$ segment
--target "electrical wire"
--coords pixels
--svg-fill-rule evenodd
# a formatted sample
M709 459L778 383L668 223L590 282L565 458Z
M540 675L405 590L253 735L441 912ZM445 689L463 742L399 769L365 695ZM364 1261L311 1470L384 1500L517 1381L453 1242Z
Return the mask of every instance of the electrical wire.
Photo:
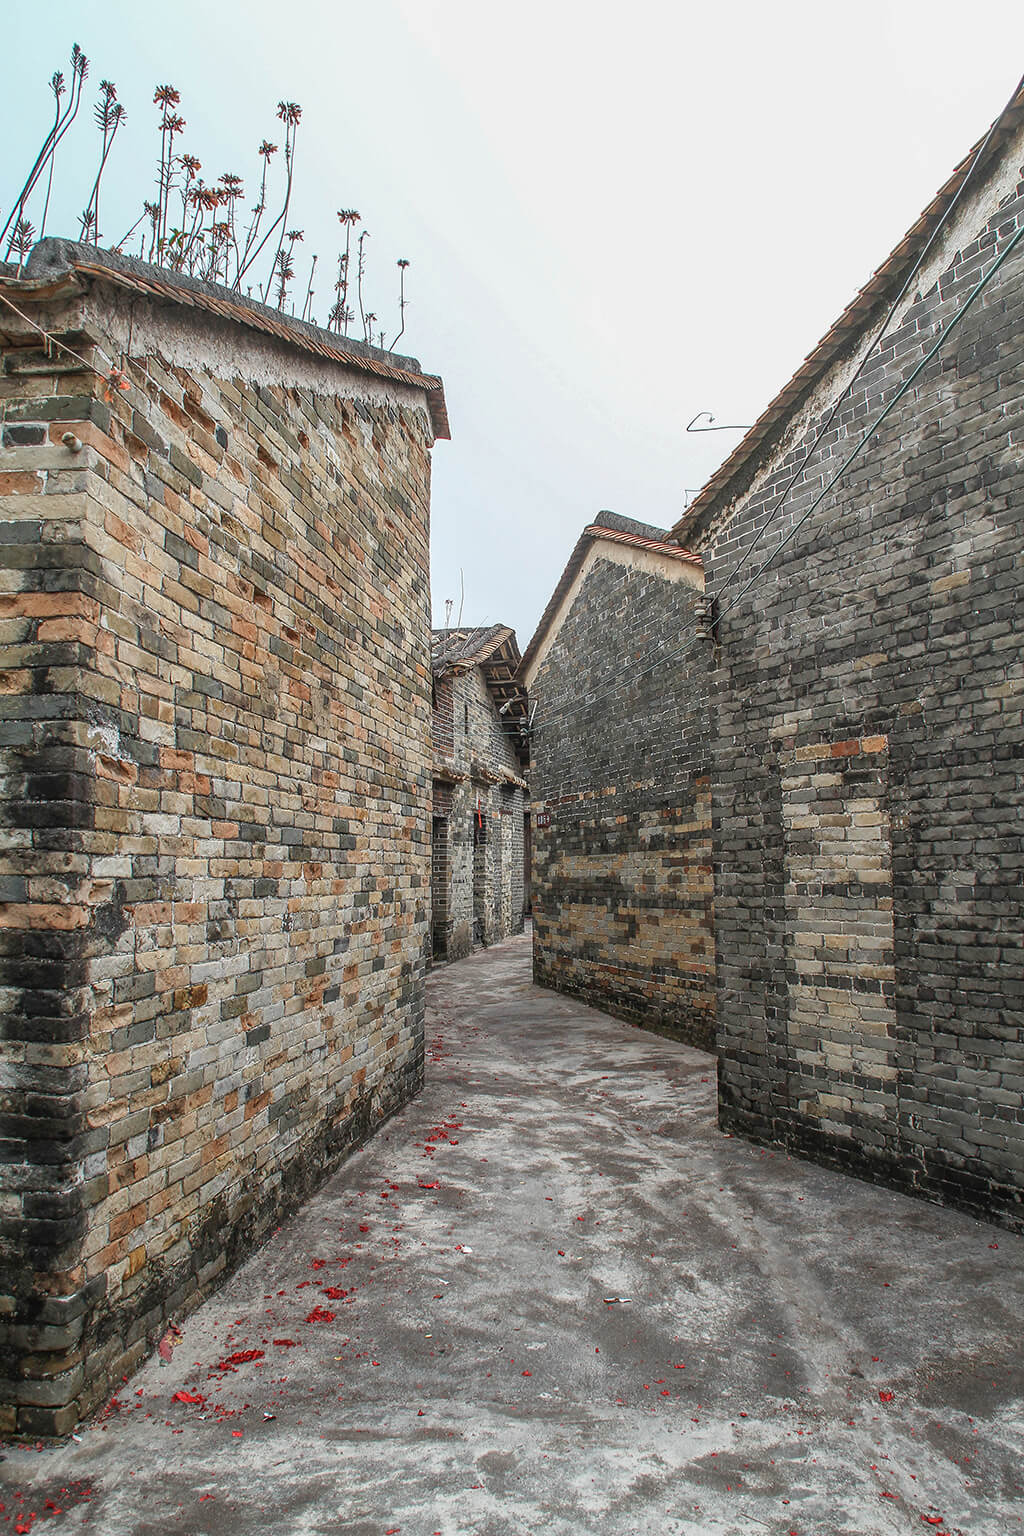
M728 607L717 615L716 622L721 622L737 605L822 503L922 372L938 353L998 271L1024 238L1023 223L943 329L934 342L861 437L831 478L785 536L742 587ZM699 637L695 632L702 622L695 619L682 630L691 635L685 644L662 655L644 669L630 674L630 681L638 681L650 675L666 662L682 657ZM561 710L539 720L538 725L574 717L618 692L617 688L594 696L570 710Z
M106 372L100 370L26 314L0 289L0 299L9 309L43 338L47 348L55 347L82 365L82 369L93 374L105 385L107 392L114 388L125 391L130 387L129 381L121 368L113 366Z
M718 603L735 583L768 529L783 512L794 488L805 472L820 443L830 430L843 402L847 399L879 346L910 288L969 185L992 139L1024 87L1023 75L976 150L964 175L894 298L879 329L875 334L854 372L833 403L801 460L792 473L775 504L716 594ZM635 676L645 677L663 661L674 659L684 653L677 650L658 658L651 667ZM752 583L748 581L738 595L736 602L744 595ZM734 601L717 618L723 617L735 607ZM569 714L581 713L589 704L580 706ZM590 702L599 702L601 697L611 697L614 689ZM759 567L754 579L766 568L770 561ZM696 624L685 626L684 633L697 628ZM823 498L819 497L810 510L814 510ZM773 553L772 559L784 545L780 544ZM801 526L809 512L793 528Z
M968 186L991 140L1024 87L1023 75L978 147L964 176L902 284L881 325L847 384L837 397L803 457L786 484L777 502L761 525L717 595L719 600L733 583L770 526L781 514L797 481L801 478L819 445L830 429L842 404L848 397L886 333L902 302Z

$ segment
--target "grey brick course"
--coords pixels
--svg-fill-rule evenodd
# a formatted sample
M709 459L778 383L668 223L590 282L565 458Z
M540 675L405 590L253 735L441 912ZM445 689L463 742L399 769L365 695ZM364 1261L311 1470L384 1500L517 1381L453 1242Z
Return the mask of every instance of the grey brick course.
M760 529L767 529L749 570L776 547L1024 220L1024 184L985 196L944 272L929 272L878 356L864 372L779 517L771 513L822 418L823 405L791 414L755 460L744 487L709 499L696 532L711 596L720 598L713 685L716 934L721 1123L728 1128L1021 1226L1024 1125L1018 1074L1024 1027L1021 957L1024 928L1024 720L1020 585L1024 426L1024 254L1014 254L829 498L732 612L736 565ZM859 332L831 376L830 398L862 339Z

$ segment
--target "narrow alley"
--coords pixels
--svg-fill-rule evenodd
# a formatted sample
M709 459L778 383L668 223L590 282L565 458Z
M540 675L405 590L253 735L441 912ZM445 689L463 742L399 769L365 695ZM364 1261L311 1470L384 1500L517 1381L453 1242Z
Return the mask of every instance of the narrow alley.
M713 1058L622 1024L531 983L528 935L435 971L430 981L426 1087L169 1340L104 1410L68 1442L9 1447L1 1472L0 1532L48 1529L140 1536L273 1532L283 1536L500 1536L662 1533L666 1536L885 1536L929 1530L988 1536L1024 1526L1017 1411L1024 1386L1024 1242L992 1226L724 1136L715 1128Z

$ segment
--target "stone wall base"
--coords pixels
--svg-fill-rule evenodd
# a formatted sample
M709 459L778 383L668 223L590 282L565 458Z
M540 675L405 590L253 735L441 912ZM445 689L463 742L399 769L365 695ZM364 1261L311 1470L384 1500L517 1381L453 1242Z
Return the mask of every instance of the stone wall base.
M532 976L536 985L561 993L632 1025L711 1053L715 1052L714 997L702 992L700 1001L692 1004L667 1002L659 994L659 989L652 986L653 997L641 1001L627 991L610 989L594 977L569 975L563 968L548 964L535 952Z
M926 1159L916 1153L897 1157L887 1150L873 1150L851 1140L823 1132L817 1133L802 1122L790 1123L781 1119L758 1114L729 1102L728 1090L719 1079L719 1124L721 1131L737 1134L757 1144L782 1148L792 1155L893 1190L963 1210L973 1216L1024 1235L1024 1190L993 1179L984 1164L935 1149Z
M73 1297L61 1298L62 1323L58 1331L47 1321L54 1302L43 1295L23 1298L18 1312L0 1320L0 1359L14 1348L23 1356L26 1330L53 1347L66 1347L72 1332L77 1336L73 1367L56 1375L0 1380L0 1434L32 1438L67 1435L149 1356L169 1322L182 1322L258 1249L263 1242L423 1087L424 1059L422 1047L381 1085L335 1115L328 1115L295 1149L289 1161L249 1187L230 1209L218 1198L202 1212L191 1230L188 1257L162 1269L151 1263L143 1288L110 1306L94 1303L95 1282ZM62 1339L45 1336L60 1331Z

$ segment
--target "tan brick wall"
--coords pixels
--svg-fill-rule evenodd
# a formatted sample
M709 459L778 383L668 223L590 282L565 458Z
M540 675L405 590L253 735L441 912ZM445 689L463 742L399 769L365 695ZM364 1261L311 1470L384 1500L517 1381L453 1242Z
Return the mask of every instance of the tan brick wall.
M131 387L106 401L95 376L54 366L21 334L12 377L2 380L5 432L0 481L8 539L1 562L5 716L6 838L8 1005L15 1022L2 1046L12 1132L19 1136L26 1169L3 1184L3 1255L14 1299L0 1353L7 1426L65 1428L148 1349L165 1318L192 1305L334 1162L420 1084L422 1069L422 977L429 895L428 514L430 425L422 398L345 374L267 383L284 350L275 342L247 375L202 366L205 319L160 320L182 332L164 352L134 352L122 363ZM75 314L102 365L119 350L84 300ZM42 1326L56 1330L45 1351L27 1352ZM53 973L26 972L18 947ZM223 326L209 355L224 356ZM73 317L46 312L51 329Z
M886 792L887 737L881 736L812 744L779 753L785 844L785 895L788 934L789 1008L787 1030L793 1068L790 1095L799 1113L815 1118L830 1135L849 1136L853 1109L868 1120L884 1121L897 1113L896 1019L891 839Z
M550 634L529 688L537 712L532 741L534 979L638 1025L712 1051L715 1039L715 970L707 661L705 645L697 646L676 664L652 665L652 659L672 653L701 612L702 578L699 570L676 561L641 559L612 545L601 545L565 598L561 625Z

